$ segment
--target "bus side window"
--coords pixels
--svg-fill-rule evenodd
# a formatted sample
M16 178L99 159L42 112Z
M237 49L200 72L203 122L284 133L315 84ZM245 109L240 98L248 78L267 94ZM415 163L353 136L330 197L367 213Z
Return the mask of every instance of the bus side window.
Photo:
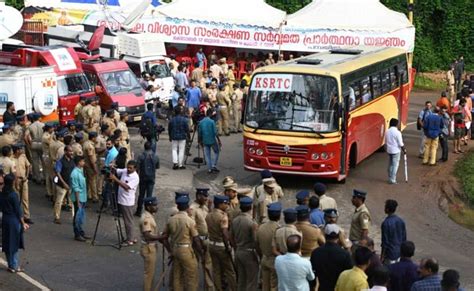
M85 73L92 86L94 87L98 85L97 78L95 74L92 74L87 72Z
M390 77L391 87L394 89L398 87L399 87L398 73L397 66L395 66L390 69Z
M369 102L373 99L372 97L371 88L370 79L368 76L361 80L361 88L362 104L368 103Z
M373 95L373 99L374 99L382 95L381 87L381 83L380 72L378 72L371 75L371 83Z
M141 76L140 65L135 63L127 62L127 63L129 67L132 71L137 77L138 78L142 77Z
M407 66L406 62L402 62L397 66L399 69L399 73L403 73L402 79L402 83L404 84L408 83L408 73Z
M388 69L381 71L382 77L382 94L388 93L391 89L391 87L390 70Z
M354 97L353 95L354 101L354 105L350 104L350 109L353 109L361 105L362 105L361 99L362 100L360 92L360 83L361 82L357 81L350 84L348 87L353 89Z

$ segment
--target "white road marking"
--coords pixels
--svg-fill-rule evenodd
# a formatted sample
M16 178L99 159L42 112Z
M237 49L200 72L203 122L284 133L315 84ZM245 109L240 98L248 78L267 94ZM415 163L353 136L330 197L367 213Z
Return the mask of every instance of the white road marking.
M52 290L48 288L37 281L28 275L24 272L19 272L21 273L15 273L20 276L27 281L36 287L43 291L48 291ZM0 258L0 264L6 267L8 267L8 265L6 261L2 258Z

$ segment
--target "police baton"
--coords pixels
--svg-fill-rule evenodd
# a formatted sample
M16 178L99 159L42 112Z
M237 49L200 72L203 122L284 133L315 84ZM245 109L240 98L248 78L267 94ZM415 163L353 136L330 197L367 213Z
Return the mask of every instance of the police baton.
M161 283L163 283L163 287L165 283L164 279L166 275L169 271L171 269L170 267L172 263L173 259L171 258L170 257L167 266L168 268L162 272L159 278L158 282L155 286L154 291L158 291L160 288ZM163 261L164 263L164 259L163 257ZM171 282L170 283L171 285Z
M408 173L407 158L406 152L404 152L404 170L405 178L405 182L408 183Z

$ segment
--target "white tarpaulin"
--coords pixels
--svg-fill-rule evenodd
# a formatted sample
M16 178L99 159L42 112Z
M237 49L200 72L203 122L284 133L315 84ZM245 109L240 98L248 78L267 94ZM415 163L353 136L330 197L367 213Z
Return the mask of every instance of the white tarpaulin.
M413 52L415 35L415 29L404 14L389 9L379 2L379 0L314 0L310 4L287 17L287 24L284 30L288 32L297 33L302 37L304 46L311 50L326 49L331 48L362 45L367 46L377 46L400 47Z
M142 1L138 0L25 0L25 7L30 7L28 6L36 7L68 9L87 10L98 10L104 6L100 3L107 3L107 9L114 11L114 10L118 10L126 12L130 12ZM157 0L150 0L152 6L156 7L162 4Z
M169 4L163 6L156 9L157 12L162 14L167 17L191 20L195 20L231 24L249 25L278 28L284 20L286 16L286 12L275 8L265 3L264 0L175 0Z

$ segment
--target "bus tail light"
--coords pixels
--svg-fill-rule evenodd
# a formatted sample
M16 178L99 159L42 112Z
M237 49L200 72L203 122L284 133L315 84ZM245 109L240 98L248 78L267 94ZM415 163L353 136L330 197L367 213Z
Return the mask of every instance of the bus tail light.
M257 149L256 152L257 155L259 156L263 155L263 150L261 149Z
M312 159L315 160L319 159L319 154L317 153L313 153L311 156Z

